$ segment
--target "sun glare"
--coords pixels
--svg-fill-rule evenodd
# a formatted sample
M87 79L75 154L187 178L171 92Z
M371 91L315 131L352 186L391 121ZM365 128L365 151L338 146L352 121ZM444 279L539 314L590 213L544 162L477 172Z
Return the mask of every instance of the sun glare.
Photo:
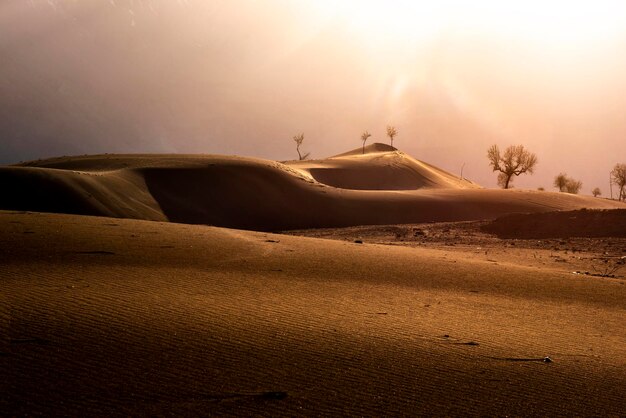
M312 6L328 17L336 19L345 25L345 29L370 42L378 43L389 41L411 42L424 41L448 31L458 31L508 36L525 40L552 43L602 41L623 34L626 24L626 2L620 1L531 0L520 2L493 0L462 1L456 0L424 1L398 0L357 0L337 2L330 0L318 0Z

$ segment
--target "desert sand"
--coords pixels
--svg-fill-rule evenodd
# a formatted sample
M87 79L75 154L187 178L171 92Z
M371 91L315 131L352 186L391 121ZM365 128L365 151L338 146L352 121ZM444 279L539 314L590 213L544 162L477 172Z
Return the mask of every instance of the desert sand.
M625 205L603 199L544 192L487 190L396 151L374 149L367 154L344 155L318 161L278 163L239 157L201 156L104 156L63 158L0 168L5 187L0 214L0 415L127 416L131 415L282 416L480 415L485 416L623 416L626 393L626 287L624 221ZM546 232L537 219L532 233L521 236L516 228L538 214L504 223L488 219L517 212L548 212L559 209L572 211L545 215L558 232ZM376 179L360 179L353 174L380 170L401 176L401 185L377 183ZM587 226L589 215L601 226L609 219L617 225L596 236L584 228L576 234L576 219ZM288 230L290 235L262 232Z
M613 201L563 193L516 190L489 190L413 158L384 144L371 144L362 155L360 149L323 160L284 163L245 157L182 155L108 155L56 158L0 168L0 180L6 186L0 197L0 209L79 214L210 225L231 228L266 231L363 225L487 219L515 212L527 213L586 208L608 209L626 206Z

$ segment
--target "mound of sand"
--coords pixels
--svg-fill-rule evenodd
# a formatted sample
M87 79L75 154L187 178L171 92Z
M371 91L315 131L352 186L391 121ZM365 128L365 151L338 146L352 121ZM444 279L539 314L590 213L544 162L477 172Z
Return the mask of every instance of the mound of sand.
M289 162L291 167L301 170L320 183L337 188L359 190L408 190L450 188L454 189L471 188L481 188L476 184L453 175L445 171L415 159L387 145L376 143L366 147L364 151L360 149L323 160Z
M542 213L538 214L513 214L500 217L482 227L483 231L495 234L502 238L520 238L524 239L547 238L592 237L626 237L626 209L606 210L584 210Z
M558 193L514 190L487 190L394 150L385 150L381 144L372 144L365 155L353 152L324 160L282 163L260 159L204 155L107 155L59 158L0 168L0 181L4 186L0 199L0 209L80 214L213 225L232 228L270 231L343 226L490 219L510 213L532 213L558 210L626 208L625 204L601 199Z

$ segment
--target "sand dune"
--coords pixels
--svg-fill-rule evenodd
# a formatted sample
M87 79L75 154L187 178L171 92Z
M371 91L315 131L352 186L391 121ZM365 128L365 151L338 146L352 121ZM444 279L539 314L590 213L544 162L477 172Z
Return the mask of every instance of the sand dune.
M0 209L40 211L203 224L234 228L268 231L375 224L383 224L486 219L517 212L528 213L586 208L624 208L625 204L602 199L559 193L512 190L485 190L467 180L461 180L446 172L379 144L372 144L363 155L360 150L323 160L284 163L241 157L182 155L108 155L59 158L0 168L0 180L7 185L0 196Z
M287 164L291 166L305 172L318 182L331 186L344 189L365 190L408 190L450 188L460 189L465 188L479 188L479 186L466 179L462 179L436 167L417 160L386 144L374 143L362 149L358 149L323 160L294 161Z
M453 249L439 250L361 244L180 224L69 215L0 212L0 394L0 415L119 416L153 415L234 416L413 416L417 415L544 416L620 416L626 396L626 328L626 287L623 280L574 276L562 262L539 268L512 264L506 252L496 265L490 257L455 253Z
M444 227L394 228L413 233L413 246L400 247L399 240L381 245L281 235L241 230L275 230L484 219L520 212L533 213L587 208L624 209L624 203L567 194L516 190L487 190L380 144L372 144L364 155L360 150L322 160L283 163L243 157L174 155L108 155L59 158L0 168L0 208L31 212L0 212L0 416L390 416L536 416L583 415L620 416L626 396L626 285L618 270L623 266L623 250L600 256L612 274L586 274L579 264L599 262L596 255L572 261L567 252L552 259L562 245L527 249L481 236L469 239L465 251L456 249L463 236ZM579 220L602 233L606 218L623 222L623 210L600 212L584 211ZM529 218L513 217L491 223L499 234L515 233ZM444 234L450 247L422 248L427 228L430 239ZM534 232L557 220L563 230L569 211L535 224ZM586 219L587 215L600 213L603 219Z

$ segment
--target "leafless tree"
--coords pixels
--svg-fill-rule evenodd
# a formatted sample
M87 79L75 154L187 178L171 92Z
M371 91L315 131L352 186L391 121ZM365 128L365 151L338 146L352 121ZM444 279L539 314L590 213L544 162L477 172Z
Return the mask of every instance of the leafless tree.
M611 182L617 186L619 190L619 195L618 200L626 200L626 164L620 164L616 164L611 172Z
M294 136L293 139L296 143L298 147L296 147L299 158L299 160L303 160L307 158L310 154L311 153L306 153L303 155L301 154L300 149L299 149L303 142L304 138L304 134L300 132L300 134Z
M397 136L397 129L393 126L389 125L388 124L386 128L387 136L390 137L391 146L393 147L393 141L395 136Z
M578 194L582 187L582 182L575 180L572 178L568 177L566 173L559 173L554 180L554 186L559 189L560 192L565 192L573 194Z
M361 140L363 141L363 155L364 153L365 143L370 136L371 138L371 134L366 130L361 136Z
M567 181L568 183L568 178L566 173L560 173L555 177L554 182L554 187L558 188L560 192L562 192L566 191Z
M583 182L572 179L568 179L568 181L566 185L566 189L567 193L576 194L578 194L582 187L582 183Z
M600 188L596 187L592 190L592 195L595 197L597 197L601 195L602 194Z
M516 145L510 146L501 154L498 146L494 144L488 150L487 156L494 172L498 170L498 185L507 190L512 182L512 176L518 176L527 172L532 174L538 161L536 155L528 151L521 145Z

